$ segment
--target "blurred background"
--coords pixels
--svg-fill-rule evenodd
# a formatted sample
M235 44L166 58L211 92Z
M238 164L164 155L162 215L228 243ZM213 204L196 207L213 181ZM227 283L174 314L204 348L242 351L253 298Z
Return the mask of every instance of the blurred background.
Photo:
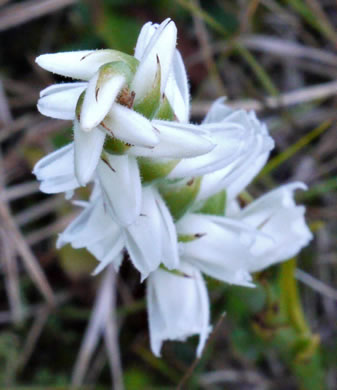
M337 112L337 3L333 0L137 0L82 0L0 0L0 378L0 389L69 389L72 382L82 389L121 389L122 379L126 390L151 389L263 390L274 389L333 390L337 388L336 290L337 144L336 120ZM114 337L102 337L94 320L98 308L100 287L103 276L90 277L97 261L85 251L74 251L69 245L59 251L55 249L56 238L78 211L60 195L48 196L39 192L38 184L31 173L33 165L44 155L71 141L71 122L44 118L35 110L39 91L50 84L64 80L37 67L34 58L43 53L83 49L110 48L132 53L141 26L147 21L160 22L170 16L178 26L178 45L188 70L192 99L192 121L197 122L202 119L214 99L225 95L230 106L256 110L260 119L266 122L276 143L271 160L248 190L255 197L280 184L300 179L309 185L309 191L297 193L297 200L307 206L307 219L316 237L299 257L254 276L258 287L254 290L229 286L211 279L207 280L212 306L212 321L215 329L200 360L195 360L196 336L185 343L169 342L164 345L162 359L155 358L150 351L144 290L135 271L127 261L114 281L110 329Z

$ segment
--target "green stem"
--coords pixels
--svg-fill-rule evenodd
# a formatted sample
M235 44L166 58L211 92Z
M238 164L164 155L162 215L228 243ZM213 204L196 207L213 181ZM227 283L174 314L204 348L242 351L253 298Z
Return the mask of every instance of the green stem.
M311 331L305 319L301 304L297 286L297 283L295 277L296 261L294 258L282 263L281 268L280 280L281 294L281 306L284 310L290 322L296 331L302 335L310 335Z

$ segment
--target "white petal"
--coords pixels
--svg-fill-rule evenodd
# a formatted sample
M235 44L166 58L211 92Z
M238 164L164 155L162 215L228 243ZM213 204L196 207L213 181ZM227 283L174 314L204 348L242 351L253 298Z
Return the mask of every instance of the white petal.
M89 80L103 64L114 61L117 61L122 59L117 52L110 50L87 50L83 51L63 52L60 53L48 54L41 55L35 59L39 66L51 72L64 76L74 78L74 79Z
M205 125L201 128L208 129L210 132L212 141L215 146L210 153L188 159L182 159L170 174L170 178L178 178L194 176L201 176L227 166L241 156L246 141L244 138L244 134L241 128L236 125L231 123L221 124L209 126Z
M173 269L178 268L179 262L178 248L177 239L177 235L174 222L170 212L167 207L157 190L156 190L154 194L155 201L156 203L155 207L157 207L160 214L161 222L161 236L162 246L161 261L169 270Z
M109 115L104 119L104 126L111 135L125 142L139 146L152 147L159 143L158 134L149 120L140 114L119 104L114 104L110 111Z
M258 241L270 247L273 242L270 237L243 223L229 218L212 216L199 214L188 214L178 221L177 228L179 234L191 236L195 235L197 239L184 243L180 243L181 255L182 259L195 266L203 272L215 278L231 284L236 284L246 286L253 286L249 273L250 263L254 262L255 258L251 251L252 246Z
M142 28L138 37L137 42L135 49L134 57L138 59L140 61L142 57L146 48L150 41L158 26L159 25L155 25L151 22L147 22Z
M198 200L202 200L226 188L228 199L234 199L250 182L263 166L268 158L270 151L274 148L274 143L269 135L266 127L258 121L253 113L248 113L242 110L228 112L225 120L216 124L206 124L207 128L214 126L219 126L231 124L236 125L244 132L241 135L241 144L238 150L238 153L232 161L228 161L223 167L217 166L217 171L206 174L203 178L198 196ZM227 108L219 103L215 110L217 115L219 111L227 110ZM226 143L225 138L220 142Z
M79 183L84 186L91 180L94 172L98 164L102 151L105 138L105 133L97 128L94 129L90 132L84 132L81 128L77 120L74 120L74 138L75 160L75 173Z
M225 100L227 100L223 97L220 97L213 103L208 112L203 122L204 124L209 123L215 123L220 122L226 119L227 116L233 112L233 110L229 107L224 104Z
M243 222L250 226L258 228L262 232L272 237L274 241L272 247L266 247L257 242L251 249L256 256L255 261L250 264L250 272L258 271L278 262L286 260L298 254L301 249L309 243L313 236L306 224L304 216L306 209L302 206L296 206L294 199L294 191L297 189L307 189L303 183L293 183L281 187L274 190L253 202L239 213L237 217Z
M100 262L100 263L95 269L92 273L92 276L95 276L101 272L110 264L112 264L115 271L116 272L118 272L120 267L123 260L123 254L121 251L115 255L116 247L112 248L113 253L110 252L106 255L104 260ZM93 254L93 255L97 257L96 253L91 247L89 251ZM100 247L101 244L98 244L97 247Z
M186 109L186 120L188 120L189 114L189 109L190 99L189 88L186 69L181 55L179 51L177 50L176 50L174 55L173 62L173 70L177 85L180 91L184 101Z
M118 94L125 83L125 77L121 75L117 75L102 84L97 93L97 84L99 76L99 71L90 80L85 94L80 116L80 122L83 129L89 131L100 123L106 116L113 104Z
M85 248L97 258L101 262L94 272L95 275L105 268L108 264L113 263L117 270L122 259L121 253L124 245L122 234L122 229L113 221L104 208L103 202L101 198L97 198L94 202L88 203L78 217L74 219L64 232L60 234L57 243L58 248L70 243L73 248Z
M72 190L79 187L79 184L75 176L74 169L74 156L73 143L72 143L42 158L35 166L33 172L41 183L40 188L41 191L47 193L58 193Z
M73 120L75 117L75 112L77 101L80 95L86 87L87 83L66 83L60 84L52 85L40 92L40 98L37 104L37 107L40 113L46 116L58 119L69 120Z
M162 216L159 211L156 202L158 198L155 197L156 191L150 187L143 187L141 214L125 231L125 235L126 247L134 266L138 269L141 274L141 279L144 280L150 272L154 271L159 265L161 261L162 251L162 241L163 235Z
M98 165L98 170L99 178L106 203L111 216L119 223L124 226L130 225L139 216L141 207L141 184L140 175L137 162L134 157L125 155L121 156L114 156L107 153L105 161L100 161Z
M90 246L101 240L107 236L111 237L121 235L121 229L112 219L105 209L104 204L101 197L94 201L87 204L87 205L83 210L71 223L61 235L60 233L57 243L58 249L68 243L70 243L76 249Z
M244 160L242 157L236 161L222 169L216 171L203 176L199 193L198 192L197 200L203 200L225 189L228 200L233 200L249 184L262 168L265 164L269 157L269 152L259 156L257 147L255 152L254 150L251 155Z
M137 147L133 147L129 149L129 153L133 155L156 158L179 158L196 156L207 153L215 147L208 137L208 133L202 130L199 126L190 124L184 124L176 122L172 122L159 120L153 120L152 123L154 127L158 130L159 144L152 149L148 149Z
M157 70L157 58L158 56L161 67L161 92L163 93L170 70L176 44L177 32L176 26L170 19L166 19L157 29L151 38L144 52L134 78L132 84L131 88L135 93L135 101L141 101L153 84Z
M183 123L187 123L189 118L189 108L186 106L176 81L174 77L173 73L171 73L168 78L165 90L165 94L169 102L178 121Z
M195 268L184 263L180 269L187 276L179 276L160 269L154 272L149 276L147 288L147 301L150 335L151 349L156 356L160 356L160 352L163 341L168 340L178 340L183 341L187 338L195 334L199 334L199 343L196 356L200 357L211 328L209 324L209 303L207 291L205 284L199 271Z
M166 84L165 93L172 107L175 114L180 122L188 122L189 118L190 102L189 89L186 71L182 58L178 50L176 50L173 59L173 67Z
M71 143L49 154L40 160L38 162L34 167L33 172L36 176L38 180L43 180L51 176L59 176L73 172L73 143Z

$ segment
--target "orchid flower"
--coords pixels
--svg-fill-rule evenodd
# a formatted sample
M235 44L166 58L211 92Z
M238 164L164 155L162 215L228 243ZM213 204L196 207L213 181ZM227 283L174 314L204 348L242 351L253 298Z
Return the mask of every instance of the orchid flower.
M99 260L100 264L95 271L95 274L103 270L108 264L112 263L117 271L121 262L123 249L127 250L131 260L135 267L141 274L141 280L143 280L162 263L167 269L171 270L179 267L177 236L172 217L156 189L151 186L144 187L142 201L140 208L140 214L134 223L124 227L113 220L102 186L97 182L94 195L89 202L81 203L83 210L58 238L57 244L58 248L70 242L73 248L85 248Z
M207 290L203 279L199 270L191 265L182 262L178 270L180 274L170 273L163 269L159 269L150 274L147 284L147 301L151 348L154 354L159 357L162 344L164 340L178 340L183 341L187 338L195 334L199 334L199 342L197 350L197 356L200 357L211 328L209 324L209 303Z
M230 208L229 216L211 215L199 213L188 213L176 224L178 234L180 238L180 251L181 259L196 267L206 274L214 278L233 284L252 286L250 273L258 271L278 262L284 261L298 254L301 249L313 238L304 218L305 208L295 204L293 192L297 189L307 189L303 183L293 183L279 188L253 202L241 210L235 202Z
M307 246L313 237L311 232L305 221L305 207L296 205L294 198L294 192L298 189L307 190L305 183L297 182L281 186L258 199L254 201L243 209L234 213L233 218L247 225L272 238L268 245L261 245L262 242L256 241L251 249L254 256L247 266L248 272L256 272L276 263L289 259L297 255L303 247Z
M306 188L302 182L283 186L241 208L236 198L261 170L274 146L266 126L257 119L254 113L228 108L221 97L212 105L204 121L199 125L189 123L190 105L188 79L180 53L176 48L177 28L169 18L160 24L145 23L140 33L133 56L113 50L83 51L41 55L35 61L44 69L79 81L53 85L41 91L38 108L42 114L55 118L73 121L74 141L40 160L35 166L33 172L41 183L39 188L46 193L65 193L69 199L78 187L93 183L93 190L88 201L73 201L83 209L58 238L57 247L70 243L75 248L85 248L96 257L99 263L93 274L99 273L110 264L118 271L126 253L139 273L141 281L147 280L147 297L151 347L154 354L159 357L164 340L184 340L191 335L200 335L196 355L200 356L210 331L210 314L207 290L202 274L230 284L254 287L251 274L296 255L311 240L312 235L304 219L305 209L294 202L294 190Z
M223 98L219 98L212 106L203 122L202 127L210 132L210 137L216 146L213 150L206 154L191 158L182 159L170 173L168 178L176 178L196 176L203 176L200 191L198 195L198 200L204 200L226 188L227 196L232 199L246 187L267 161L269 155L274 146L274 142L268 133L266 126L260 123L253 112L248 113L242 110L233 110L225 105Z
M168 108L184 122L188 121L189 101L187 79L185 69L180 55L175 48L177 35L176 26L169 18L159 25L148 23L143 27L137 42L134 57L112 50L83 51L40 55L35 61L45 69L66 77L76 78L84 81L50 86L41 92L38 108L42 114L60 119L73 119L74 123L75 173L80 185L87 184L98 162L97 156L102 152L105 137L119 140L126 144L124 154L128 151L131 155L158 158L178 158L195 156L206 153L215 146L207 137L207 131L200 130L198 126L163 120L167 118L161 114L160 104L162 96L166 99L165 91L167 87ZM158 119L152 120L158 110Z

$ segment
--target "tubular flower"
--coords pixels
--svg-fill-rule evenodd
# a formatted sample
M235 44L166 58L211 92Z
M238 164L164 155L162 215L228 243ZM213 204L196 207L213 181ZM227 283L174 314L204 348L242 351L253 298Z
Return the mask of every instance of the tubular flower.
M156 356L160 356L160 351L164 340L178 340L183 341L190 336L195 334L199 334L199 342L196 355L200 357L211 328L209 324L209 301L206 286L198 269L186 263L181 263L178 274L170 273L160 268L149 275L147 287L147 299L151 347L153 352Z
M41 159L32 170L40 182L40 190L49 194L65 192L67 198L71 198L79 187L92 184L92 191L88 201L74 201L82 210L58 238L57 248L69 244L74 248L86 248L99 262L93 274L98 274L110 264L118 271L126 253L143 281L147 283L147 299L151 349L159 357L164 340L184 340L193 335L199 335L197 355L201 355L211 328L209 300L203 274L226 283L254 288L251 274L296 255L313 237L304 219L305 207L296 205L293 191L306 188L302 182L282 186L241 208L238 201L240 194L264 166L274 145L265 125L256 118L255 113L232 109L225 105L223 98L216 100L200 125L190 123L190 102L188 80L181 56L176 48L177 28L169 18L160 24L146 23L141 30L133 56L114 50L83 51L40 55L35 61L44 69L76 81L49 86L41 92L37 107L42 114L54 118L73 121L74 141Z

